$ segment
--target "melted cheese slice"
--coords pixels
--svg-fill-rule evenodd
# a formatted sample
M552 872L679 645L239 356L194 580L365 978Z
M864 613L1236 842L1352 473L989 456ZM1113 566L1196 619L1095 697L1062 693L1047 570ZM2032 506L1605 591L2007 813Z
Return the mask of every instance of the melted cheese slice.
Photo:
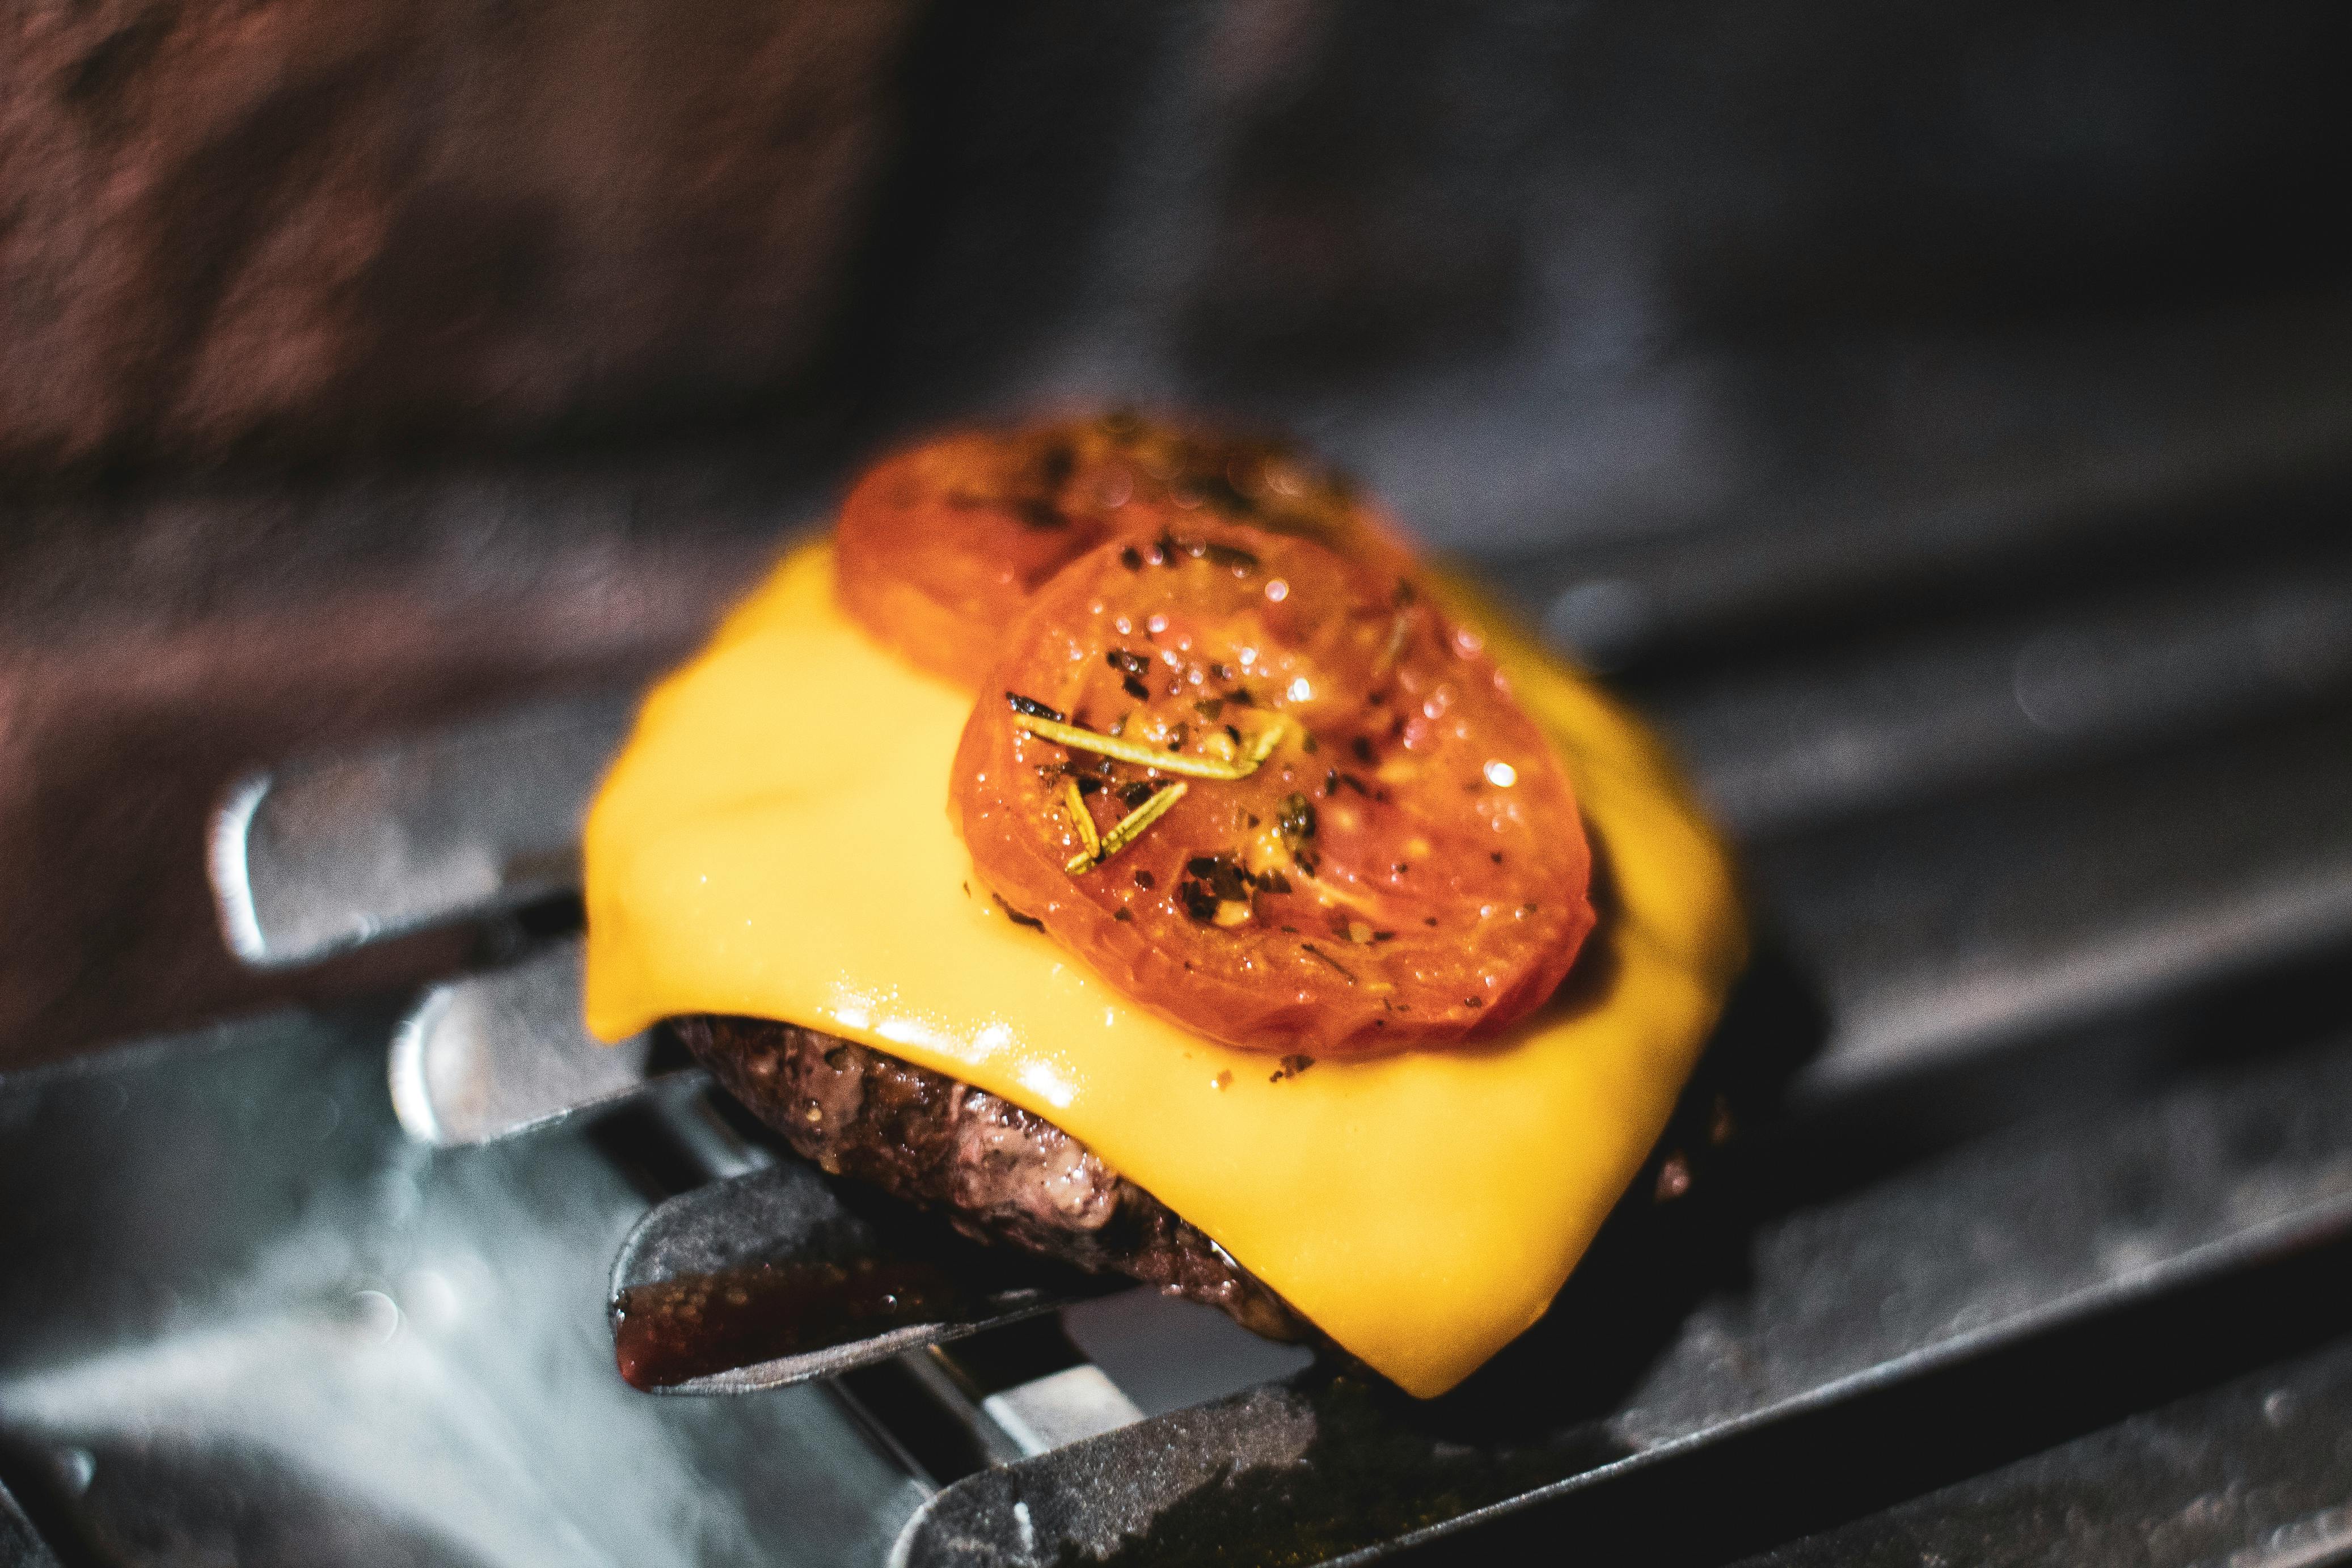
M1014 925L978 883L946 814L947 772L973 697L909 667L868 639L835 607L829 547L799 549L731 615L706 652L653 692L593 809L585 835L588 1027L613 1040L669 1016L709 1011L785 1019L852 1039L982 1087L1052 1120L1202 1230L1344 1347L1416 1396L1447 1390L1541 1315L1655 1141L1742 958L1739 918L1724 854L1641 727L1456 590L1454 608L1486 632L1522 700L1555 737L1607 863L1615 903L1559 999L1493 1043L1352 1062L1328 1061L1275 1082L1273 1056L1209 1043L1138 1008L1040 932Z

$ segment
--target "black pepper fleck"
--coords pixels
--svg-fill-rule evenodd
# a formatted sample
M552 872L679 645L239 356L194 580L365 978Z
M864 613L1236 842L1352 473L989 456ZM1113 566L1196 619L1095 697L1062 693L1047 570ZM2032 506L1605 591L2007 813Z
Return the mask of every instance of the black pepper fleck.
M1030 929L1044 930L1042 920L1015 910L998 894L992 894L992 898L1015 925Z
M1015 712L1057 723L1066 722L1063 713L1032 698L1008 690L1004 695L1009 705Z
M1302 950L1341 975L1349 985L1357 984L1357 977L1345 966L1310 943L1300 943Z

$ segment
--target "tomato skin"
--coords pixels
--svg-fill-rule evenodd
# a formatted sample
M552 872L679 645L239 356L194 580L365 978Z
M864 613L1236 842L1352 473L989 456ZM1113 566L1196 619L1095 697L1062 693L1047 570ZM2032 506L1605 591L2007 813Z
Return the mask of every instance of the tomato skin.
M1100 419L1037 424L1009 432L970 431L951 434L885 457L855 486L845 501L837 534L840 601L878 639L935 674L966 685L992 661L1004 629L1032 592L1060 568L1114 536L1142 539L1207 518L1322 539L1366 559L1402 565L1412 555L1392 526L1332 479L1272 443L1113 415Z
M1474 1040L1497 1030L1549 998L1591 927L1591 856L1571 789L1556 755L1470 632L1449 623L1402 579L1312 543L1223 527L1172 535L1149 550L1115 538L1066 568L1034 596L1010 632L959 745L950 808L984 883L1130 998L1198 1032L1238 1047L1334 1057ZM1245 758L1280 725L1280 737L1246 778L1184 778L1185 794L1127 847L1089 867L1068 796L1075 786L1097 836L1172 781L1178 766ZM1121 760L1034 731L1023 709L1169 753L1167 767Z

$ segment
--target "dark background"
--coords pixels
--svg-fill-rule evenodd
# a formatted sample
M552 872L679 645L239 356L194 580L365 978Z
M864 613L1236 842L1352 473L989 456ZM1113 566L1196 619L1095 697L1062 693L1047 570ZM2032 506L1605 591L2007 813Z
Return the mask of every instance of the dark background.
M450 938L398 943L289 983L236 973L214 936L200 848L205 813L230 776L273 757L546 691L645 674L680 653L791 525L815 519L863 457L930 422L1108 400L1207 408L1296 430L1365 478L1432 542L1484 559L1562 640L1641 689L1696 650L1798 645L1824 628L1929 613L1982 576L2127 579L2147 556L2221 547L2209 517L2291 518L2296 540L2337 538L2352 446L2352 257L2338 232L2352 142L2341 78L2352 21L2339 5L1501 5L1454 7L1255 0L1193 5L818 4L782 6L285 0L246 5L26 0L0 19L0 1067L283 995L362 989L457 962Z

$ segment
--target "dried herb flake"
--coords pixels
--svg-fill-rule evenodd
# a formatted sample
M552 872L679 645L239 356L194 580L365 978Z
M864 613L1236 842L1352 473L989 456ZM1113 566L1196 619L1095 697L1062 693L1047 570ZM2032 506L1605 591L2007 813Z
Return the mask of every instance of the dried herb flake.
M1302 950L1340 974L1351 986L1358 983L1357 977L1349 968L1311 943L1301 942Z
M1034 718L1041 719L1058 724L1064 722L1065 716L1063 713L1032 698L1008 690L1004 695L1009 705L1016 713Z

